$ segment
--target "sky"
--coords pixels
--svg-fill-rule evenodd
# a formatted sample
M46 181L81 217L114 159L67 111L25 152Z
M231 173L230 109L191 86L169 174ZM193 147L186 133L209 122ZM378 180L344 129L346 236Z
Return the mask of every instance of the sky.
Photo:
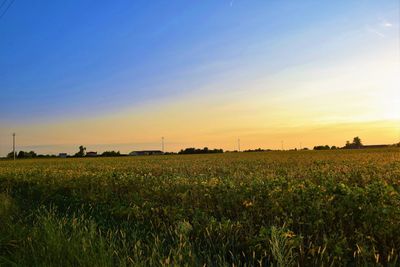
M347 141L358 135L366 145L400 142L400 64L399 19L400 9L398 0L312 1L235 0L175 1L42 1L0 0L0 157L12 150L12 132L17 134L17 150L34 150L39 153L75 152L80 144L93 151L118 150L125 153L135 150L161 148L161 137L165 136L165 150L176 151L186 147L207 147L234 150L240 137L241 149L264 148L298 148L324 144L342 146Z

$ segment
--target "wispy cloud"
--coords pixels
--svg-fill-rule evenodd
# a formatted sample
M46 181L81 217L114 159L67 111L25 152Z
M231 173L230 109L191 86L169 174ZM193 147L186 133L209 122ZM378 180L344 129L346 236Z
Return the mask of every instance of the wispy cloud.
M390 22L386 20L382 20L380 24L382 27L389 28L393 26L394 25Z
M366 29L367 31L376 35L382 38L385 38L385 35L381 32L369 26L367 26Z
M367 31L376 35L382 38L385 38L385 34L384 33L394 26L392 23L387 20L383 19L380 19L380 23L372 26L368 25L366 25L366 29Z

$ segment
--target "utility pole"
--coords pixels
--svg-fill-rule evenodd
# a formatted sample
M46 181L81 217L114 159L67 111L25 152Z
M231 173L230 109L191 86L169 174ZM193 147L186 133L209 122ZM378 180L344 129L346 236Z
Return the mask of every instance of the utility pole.
M15 144L15 138L16 134L14 133L12 134L13 138L13 159L15 160L16 159Z
M238 139L238 152L242 151L241 150L240 145L240 139Z
M164 137L160 138L162 139L162 152L164 153L165 152L164 149Z
M282 152L284 149L283 145L283 141L281 141L281 148Z

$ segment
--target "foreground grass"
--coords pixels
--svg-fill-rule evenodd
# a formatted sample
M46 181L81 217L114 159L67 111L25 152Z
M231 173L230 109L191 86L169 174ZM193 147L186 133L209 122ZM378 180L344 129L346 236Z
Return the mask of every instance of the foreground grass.
M385 150L279 152L121 158L25 160L0 162L0 265L19 266L202 266L298 266L334 266L367 265L398 266L400 262L400 150Z

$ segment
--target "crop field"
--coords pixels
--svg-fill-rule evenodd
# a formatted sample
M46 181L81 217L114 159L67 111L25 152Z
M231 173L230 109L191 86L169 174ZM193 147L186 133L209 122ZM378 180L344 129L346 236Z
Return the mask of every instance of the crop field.
M183 155L106 158L40 159L32 160L0 161L0 265L9 266L366 266L400 266L400 149L376 150L299 151L252 153L231 153L207 155Z

